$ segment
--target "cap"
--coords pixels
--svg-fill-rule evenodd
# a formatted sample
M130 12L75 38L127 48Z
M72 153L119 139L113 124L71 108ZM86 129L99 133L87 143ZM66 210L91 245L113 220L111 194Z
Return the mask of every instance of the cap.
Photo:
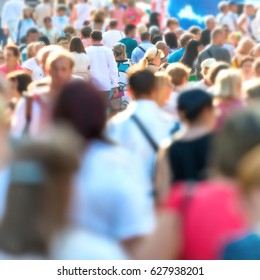
M201 67L202 69L205 68L209 68L216 64L217 63L216 59L212 58L209 58L205 60L201 63Z

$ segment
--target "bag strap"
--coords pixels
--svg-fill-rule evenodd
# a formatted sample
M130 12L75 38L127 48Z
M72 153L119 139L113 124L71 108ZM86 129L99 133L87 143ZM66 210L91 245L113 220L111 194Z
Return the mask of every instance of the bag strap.
M140 46L138 46L139 50L140 48L145 54L146 50Z
M138 127L149 143L155 152L157 152L159 150L159 146L154 140L142 123L140 120L136 115L132 115L131 118L135 123Z
M207 51L207 52L209 56L209 58L214 58L213 54L212 53L208 48Z

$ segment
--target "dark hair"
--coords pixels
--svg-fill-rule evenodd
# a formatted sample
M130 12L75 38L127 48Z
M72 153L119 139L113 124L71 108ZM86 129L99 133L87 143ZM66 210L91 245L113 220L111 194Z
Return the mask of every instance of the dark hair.
M213 141L211 159L211 165L214 170L221 173L222 175L233 178L235 177L237 171L238 165L243 156L252 149L260 143L260 120L259 107L255 106L246 109L234 112L227 118L225 123L216 135Z
M81 40L79 37L74 37L70 42L70 46L69 48L70 52L82 53L86 53L85 49Z
M75 35L75 28L73 26L69 25L67 26L65 26L63 30L65 32L63 33L68 33L72 35Z
M191 26L188 31L192 34L197 35L195 34L201 33L201 28L197 26Z
M52 22L52 18L48 16L46 17L44 17L43 22L45 23L49 21Z
M20 56L20 52L18 46L14 45L6 45L4 49L5 50L11 50L12 51L14 56L17 57L18 57Z
M218 62L213 66L211 67L208 74L209 76L209 80L212 85L216 84L215 83L216 78L218 74L221 70L229 69L230 67L230 65L228 63L224 62Z
M115 19L111 19L109 23L110 30L112 28L116 28L118 25L118 21Z
M167 45L170 49L174 49L173 50L178 48L178 40L176 34L173 32L167 32L164 36L165 41Z
M27 31L26 36L27 38L32 32L33 34L38 33L39 35L39 31L35 28L31 28Z
M141 36L141 41L147 41L151 40L151 34L150 33L146 31L146 32L141 33L141 35L140 38Z
M155 77L153 73L151 71L147 70L139 70L130 74L129 81L129 86L132 91L133 91L135 97L138 98L142 97L144 95L151 95L152 92L155 87Z
M105 99L103 95L99 92L91 85L84 81L80 80L75 80L68 83L61 92L57 100L54 110L53 117L56 122L65 122L69 124L87 141L95 139L104 139L104 135L103 135L106 123L107 116L106 111L107 108Z
M39 42L43 42L46 46L50 45L50 42L48 37L44 35L43 35L39 37Z
M103 37L102 36L102 32L98 31L92 31L91 35L91 39L95 41L102 41Z
M148 27L155 26L160 27L159 20L158 18L160 14L156 12L152 12L150 15L150 17Z
M202 44L202 45L206 46L210 44L211 38L211 31L207 29L206 29L201 32L201 36L200 40Z
M12 81L17 81L17 90L20 94L22 96L24 92L26 92L30 83L32 82L32 79L30 75L25 71L14 71L7 75L7 79L11 80Z
M124 31L127 36L130 32L131 32L136 29L136 26L133 24L127 24L125 27Z
M199 41L195 40L191 40L188 44L185 51L183 56L180 61L180 62L184 64L192 69L197 58L199 53L198 50L198 46L202 45L201 44Z
M81 34L83 37L84 38L90 38L91 33L92 31L91 27L87 26L84 26L81 30Z
M163 39L161 35L157 35L153 36L153 37L151 41L151 43L155 45L157 42L162 41L163 41Z
M166 25L169 29L170 25L175 24L179 25L179 22L177 18L169 18L167 21Z
M177 102L177 107L179 112L183 114L185 118L186 119L191 122L193 122L197 120L198 119L205 108L213 108L213 98L210 94L203 90L199 89L193 89L185 91L183 93L179 95Z

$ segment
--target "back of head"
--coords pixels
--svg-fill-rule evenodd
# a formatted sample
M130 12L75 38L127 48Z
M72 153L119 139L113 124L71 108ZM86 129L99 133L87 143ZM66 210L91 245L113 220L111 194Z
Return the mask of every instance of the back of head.
M140 99L143 97L148 96L152 96L153 92L155 88L155 79L154 75L151 71L147 70L138 70L131 73L130 72L129 81L129 87L133 94L136 99Z
M240 161L243 156L250 150L260 143L260 114L258 106L254 106L246 109L235 112L229 116L220 131L216 135L212 147L211 163L213 171L230 178L234 178L237 172L237 168Z
M102 32L98 31L92 31L91 35L91 39L94 41L98 42L102 41L103 37L102 36Z
M104 138L103 134L105 126L106 120L106 103L104 97L92 86L84 81L80 80L75 80L68 83L61 92L57 100L53 115L56 122L64 122L72 125L79 134L83 137L85 141L90 141L96 139L102 139Z
M180 40L180 44L182 48L186 48L190 40L192 40L194 37L194 35L190 33L185 33L181 36Z
M173 50L178 48L178 40L176 34L173 32L167 32L164 36L165 41L168 47L172 49L173 49Z
M224 62L216 62L209 70L208 76L211 83L213 85L215 84L216 78L218 74L221 70L228 69L230 68L230 65Z
M224 32L222 28L218 27L219 28L215 28L212 32L211 35L211 39L212 43L217 43L218 41L219 36L224 35Z
M213 98L210 94L203 90L199 89L192 89L184 92L180 94L178 99L177 102L177 107L180 115L187 121L191 123L197 121L204 109L208 108L212 109L213 107Z
M136 26L132 24L127 24L125 27L124 31L126 35L128 35L137 28L136 27Z
M115 19L111 19L109 23L109 28L112 29L116 29L118 26L118 21Z
M69 47L70 52L82 53L86 53L85 49L81 40L79 37L76 37L72 38L72 39L70 43L70 47Z
M170 76L172 84L175 86L179 86L183 85L183 83L187 82L191 71L188 67L181 63L173 63L168 66L166 70L167 74Z
M229 6L229 3L226 1L222 1L218 4L218 8L220 12L226 12L224 11L228 10Z
M151 39L151 34L150 33L146 31L147 32L143 32L141 35L141 41L150 41Z
M90 38L90 35L92 31L91 27L87 26L84 26L81 30L81 36L84 38Z

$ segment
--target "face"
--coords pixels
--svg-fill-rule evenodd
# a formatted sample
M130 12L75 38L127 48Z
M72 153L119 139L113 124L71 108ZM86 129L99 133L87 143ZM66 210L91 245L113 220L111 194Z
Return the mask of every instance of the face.
M17 63L19 59L19 57L16 57L13 52L12 50L4 50L4 58L7 65L13 65Z
M243 74L247 76L248 77L253 76L253 62L249 61L248 61L244 63L241 69Z
M34 42L37 42L39 39L39 33L29 33L29 35L27 37L27 44Z
M225 41L225 33L223 32L219 34L217 38L217 40L220 45L224 45Z
M207 26L209 30L213 30L215 28L216 24L216 23L215 19L211 19L207 22Z
M169 27L169 29L173 32L175 32L176 29L179 28L179 25L175 23L172 23Z
M54 63L53 64L50 70L49 75L50 75L52 79L52 83L56 85L57 86L62 87L71 79L72 71L71 63L69 59L65 58L60 58Z
M232 13L237 13L238 11L238 6L237 5L233 5L231 6L230 7L230 11L234 12Z
M131 38L135 38L137 35L137 29L135 29L129 33L129 37Z
M251 7L250 5L246 10L246 14L249 16L253 16L255 14L255 10L253 6Z
M47 20L44 22L45 28L50 29L52 28L52 21L51 20Z

